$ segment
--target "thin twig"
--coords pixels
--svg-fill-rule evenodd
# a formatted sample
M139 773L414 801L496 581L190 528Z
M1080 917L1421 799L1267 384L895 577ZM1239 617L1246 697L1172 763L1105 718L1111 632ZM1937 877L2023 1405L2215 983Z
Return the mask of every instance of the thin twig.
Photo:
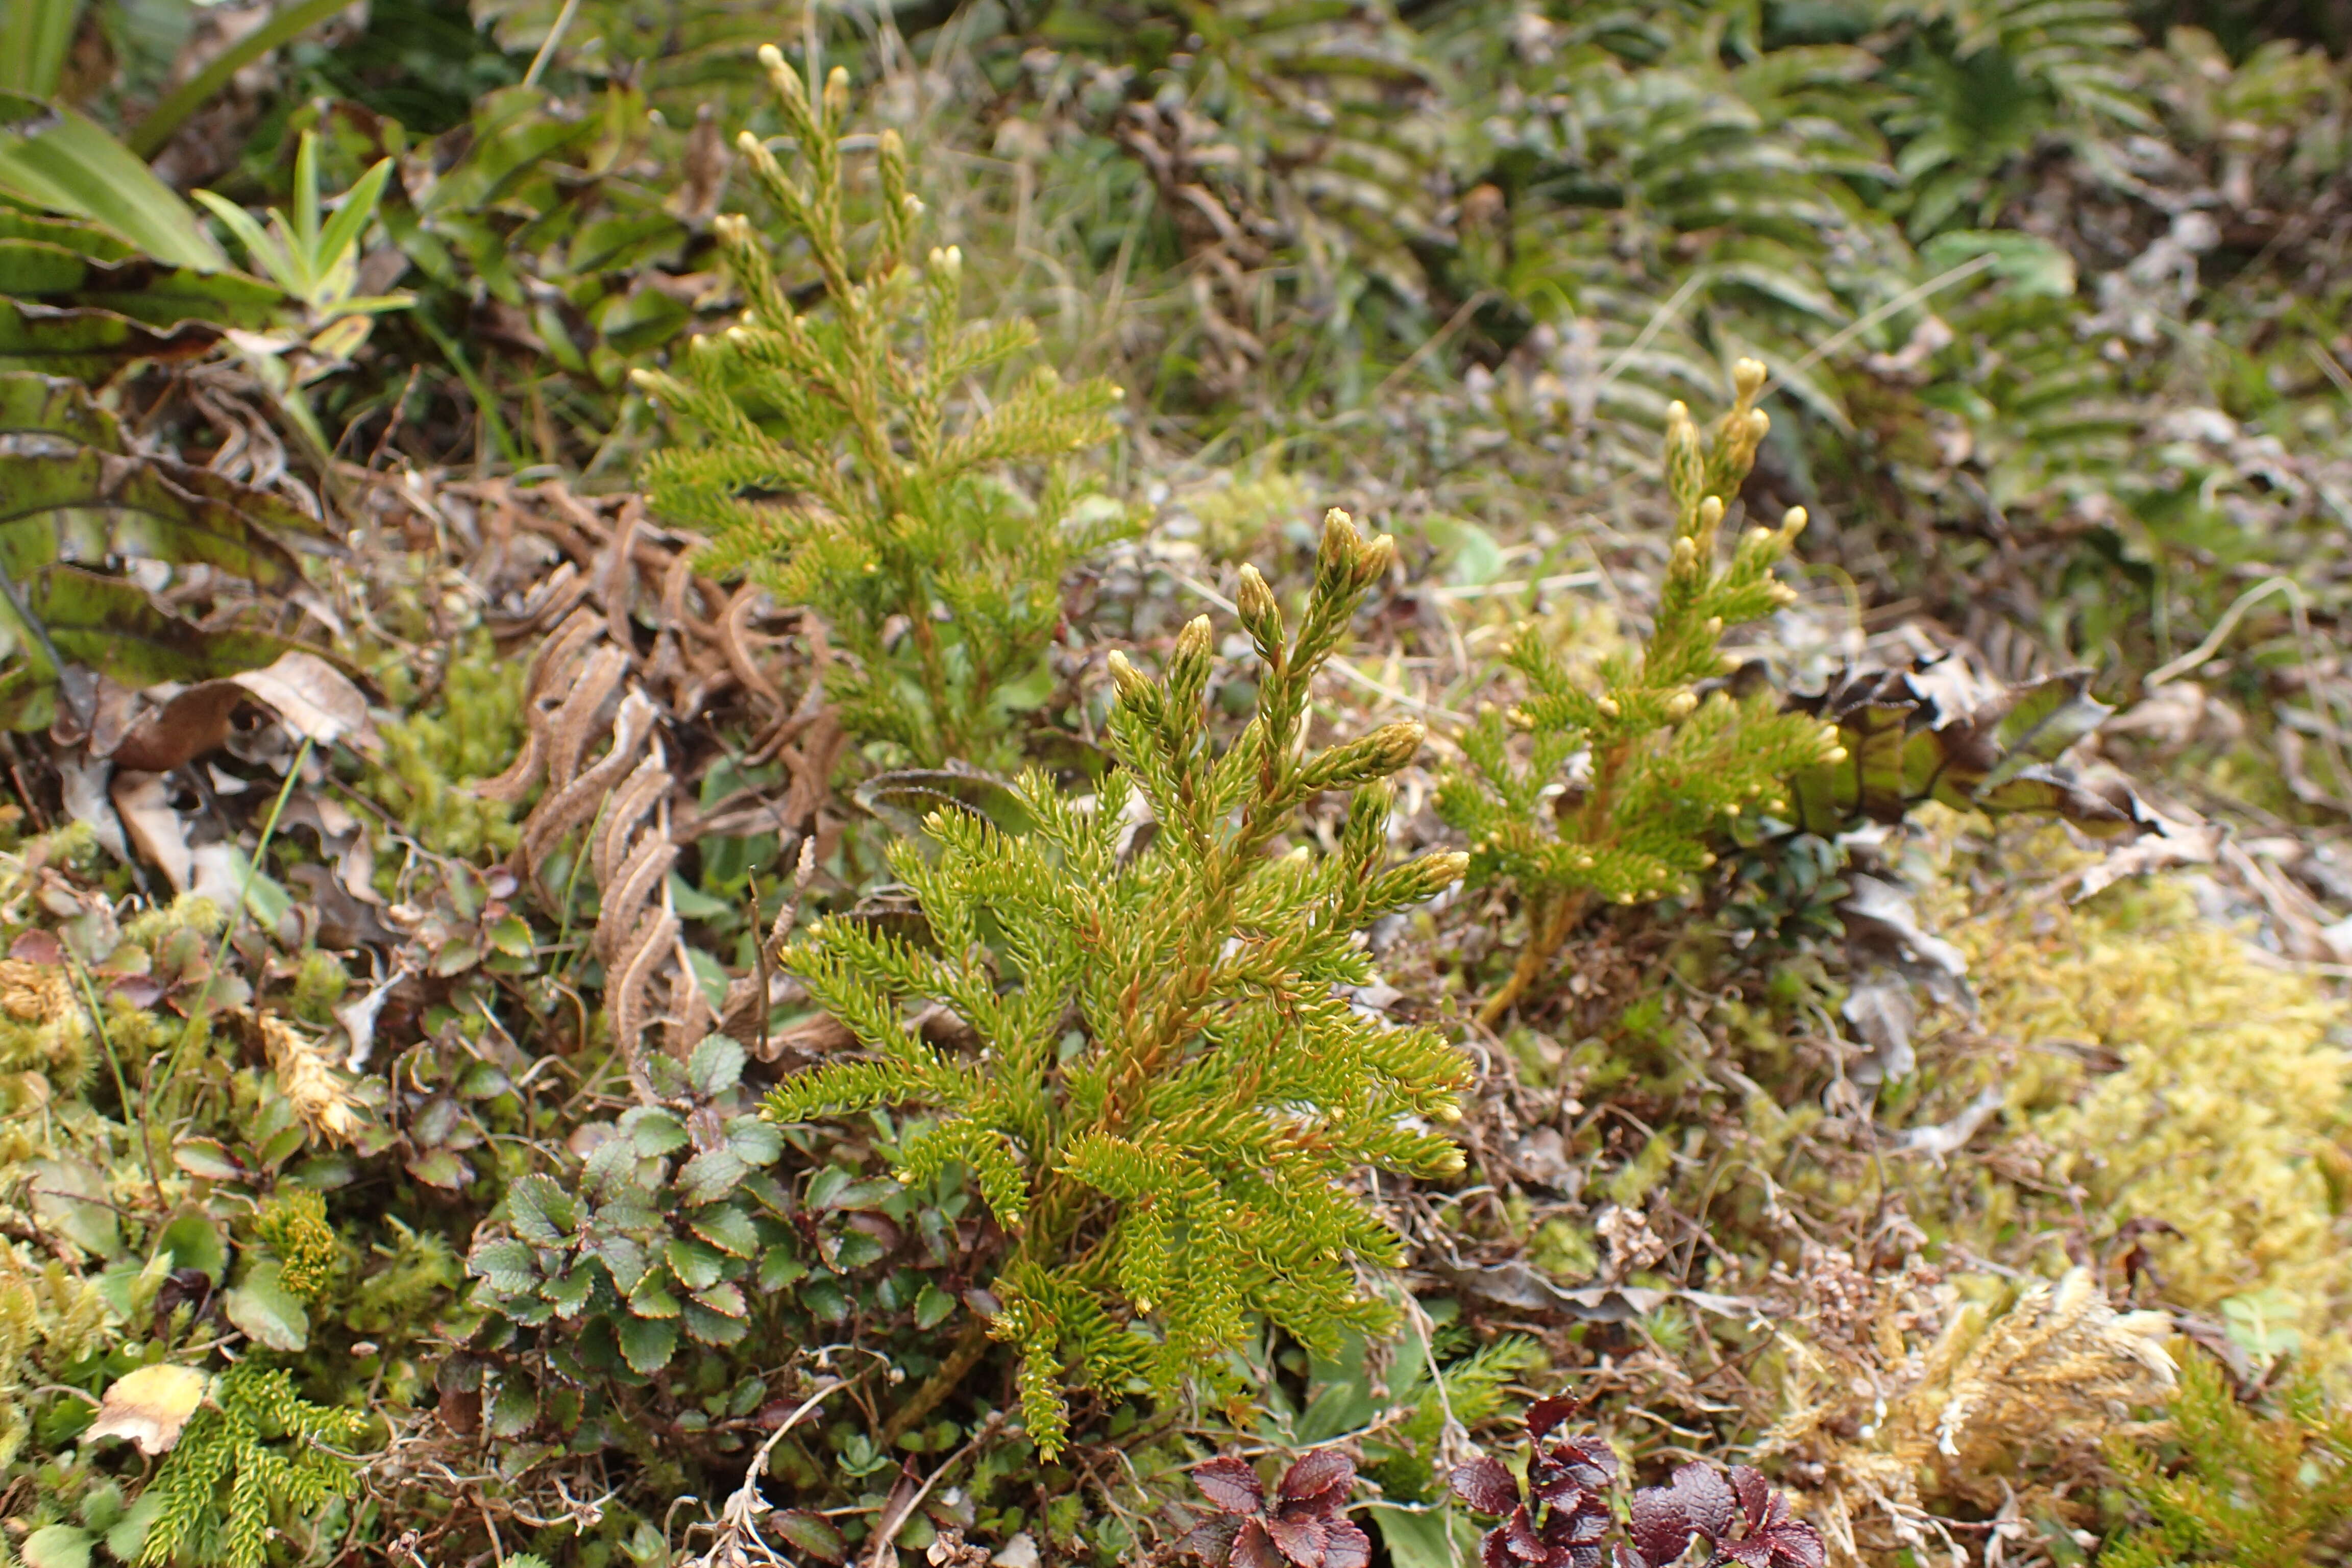
M746 1469L744 1479L722 1508L720 1529L710 1548L701 1557L688 1560L683 1568L714 1568L724 1550L747 1536L767 1552L771 1561L777 1559L758 1531L756 1518L772 1508L759 1488L774 1447L828 1396L847 1385L845 1379L827 1378L766 1437Z
M1987 252L1888 300L1822 342L1790 368L1789 375L1800 374L1842 348L1853 339L1886 318L1994 265L1995 257ZM1766 389L1771 387L1772 380L1767 379Z
M2271 577L2242 594L2229 606L2208 637L2188 653L2147 673L2142 680L2143 689L2154 689L2191 670L2213 658L2234 630L2242 617L2257 604L2273 594L2284 593L2297 608L2304 606L2302 592L2293 580L2283 575Z
M1003 1412L992 1412L981 1428L961 1447L937 1467L895 1516L887 1515L877 1527L868 1568L887 1568L896 1560L893 1546L897 1534L938 1482L984 1441L994 1435L1004 1425Z

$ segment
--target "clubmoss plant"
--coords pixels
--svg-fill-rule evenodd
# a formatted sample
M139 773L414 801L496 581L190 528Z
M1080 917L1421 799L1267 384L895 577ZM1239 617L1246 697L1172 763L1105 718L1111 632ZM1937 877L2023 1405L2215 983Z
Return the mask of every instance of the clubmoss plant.
M2278 1394L2276 1415L2264 1417L2237 1402L2221 1366L2199 1355L2185 1363L2171 1412L2182 1463L2170 1471L2146 1447L2117 1439L2108 1454L2133 1500L2150 1516L2150 1524L2109 1542L2097 1558L2101 1568L2189 1568L2193 1565L2230 1564L2236 1568L2291 1568L2345 1560L2339 1553L2352 1545L2352 1413L2331 1408L2316 1379L2300 1378Z
M1528 691L1507 713L1487 709L1462 740L1468 766L1449 772L1437 796L1441 816L1471 837L1469 879L1474 885L1509 881L1522 896L1528 935L1512 973L1480 1009L1487 1023L1501 1018L1548 971L1594 901L1636 904L1686 891L1709 865L1727 821L1756 806L1776 806L1787 775L1843 756L1836 731L1806 715L1782 712L1776 693L1697 692L1736 663L1719 647L1726 630L1793 601L1794 592L1772 574L1806 522L1802 509L1791 509L1778 529L1749 528L1720 564L1717 534L1769 423L1755 403L1767 376L1760 363L1743 359L1735 369L1736 404L1704 437L1681 404L1673 405L1665 445L1666 482L1675 519L1664 584L1650 636L1639 648L1608 658L1587 678L1532 630L1522 630L1505 654ZM1571 764L1580 754L1590 762L1581 781L1571 781ZM1528 737L1523 761L1513 753L1514 732Z
M357 1486L357 1466L343 1454L364 1434L368 1417L356 1411L320 1406L299 1397L288 1373L247 1362L223 1373L149 1487L160 1500L137 1559L137 1568L153 1568L181 1559L210 1568L261 1568L276 1522L286 1517L314 1518L331 1500L351 1495Z
M711 538L702 570L747 575L824 620L844 659L833 666L829 689L852 733L897 742L918 766L988 758L1006 731L1010 688L1035 675L1061 616L1060 583L1066 566L1126 527L1108 502L1082 507L1063 458L1106 440L1119 390L1100 380L1068 385L1045 366L984 400L970 393L975 378L1023 356L1038 340L1026 319L964 321L961 252L950 246L914 260L922 205L910 189L907 150L892 130L876 140L879 203L870 243L856 242L844 155L849 79L841 68L805 84L772 47L761 51L797 154L793 170L747 132L738 143L766 195L803 249L822 301L803 311L764 241L740 215L719 219L715 232L746 308L740 325L696 340L676 374L637 372L638 385L701 427L702 438L656 453L646 473L656 509Z
M1447 853L1388 866L1389 777L1418 751L1421 727L1399 722L1321 752L1302 749L1307 689L1393 553L1335 510L1325 523L1314 586L1294 640L1264 579L1244 569L1239 614L1265 667L1254 721L1222 756L1209 743L1205 710L1213 635L1205 616L1187 626L1158 682L1114 653L1110 747L1120 764L1091 804L1072 800L1033 773L1017 789L1034 827L1015 836L960 812L929 816L930 855L906 842L892 850L893 870L919 897L935 945L920 947L845 919L818 921L784 962L867 1053L789 1078L766 1102L787 1123L895 1105L927 1107L939 1120L903 1145L898 1173L911 1182L964 1166L1013 1243L997 1278L991 1335L1019 1348L1021 1405L1030 1436L1048 1457L1066 1441L1066 1389L1171 1391L1189 1375L1214 1380L1256 1314L1328 1355L1346 1329L1378 1330L1388 1313L1359 1290L1357 1267L1396 1264L1397 1238L1343 1184L1365 1166L1430 1177L1460 1170L1461 1152L1431 1125L1455 1118L1466 1063L1434 1032L1369 1019L1333 989L1370 978L1357 931L1381 915L1424 901L1460 877L1465 858ZM1304 801L1328 789L1354 792L1337 854L1266 854ZM905 1020L908 1001L940 1003L970 1026L977 1046L961 1054L936 1048ZM903 1427L949 1392L986 1347L975 1334L895 1421ZM1158 829L1139 850L1130 843L1138 792Z

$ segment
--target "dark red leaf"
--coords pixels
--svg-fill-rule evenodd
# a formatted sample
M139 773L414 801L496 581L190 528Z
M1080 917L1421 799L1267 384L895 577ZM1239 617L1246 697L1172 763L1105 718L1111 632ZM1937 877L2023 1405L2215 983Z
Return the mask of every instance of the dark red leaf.
M1212 1516L1192 1530L1185 1538L1181 1545L1182 1550L1195 1554L1209 1563L1223 1568L1231 1560L1234 1541L1243 1522L1242 1517L1227 1513L1220 1513Z
M1612 1548L1614 1568L1651 1568L1644 1558L1621 1542Z
M1635 1543L1650 1568L1659 1568L1678 1559L1688 1546L1692 1535L1697 1532L1680 1500L1671 1488L1645 1488L1633 1492L1630 1501L1630 1529Z
M1765 1477L1756 1468L1743 1465L1733 1467L1731 1473L1731 1483L1751 1534L1761 1531L1768 1525L1772 1495Z
M1579 1407L1580 1402L1569 1396L1554 1396L1536 1402L1528 1410L1527 1423L1531 1438L1539 1443L1555 1427L1573 1415Z
M1791 1519L1780 1523L1771 1532L1772 1561L1775 1565L1787 1564L1790 1568L1824 1568L1826 1558L1825 1544L1819 1530L1808 1521Z
M1503 1528L1507 1544L1514 1556L1532 1563L1549 1563L1551 1554L1549 1545L1537 1531L1527 1508L1515 1508Z
M1591 1489L1601 1489L1615 1479L1618 1467L1614 1453L1601 1438L1587 1436L1571 1439L1555 1447L1553 1454L1557 1461L1566 1466Z
M1286 1559L1262 1523L1254 1518L1242 1522L1233 1546L1230 1562L1234 1568L1289 1568Z
M1769 1568L1772 1553L1769 1537L1754 1537L1718 1543L1717 1559L1717 1563L1738 1563L1743 1568Z
M1508 1549L1506 1527L1498 1526L1484 1533L1481 1542L1481 1561L1484 1568L1518 1568L1517 1563Z
M1265 1521L1264 1527L1282 1554L1298 1568L1320 1568L1326 1550L1328 1530L1324 1521L1311 1513L1293 1512L1286 1510Z
M1307 1454L1289 1468L1280 1481L1280 1494L1286 1501L1319 1500L1335 1492L1341 1495L1334 1500L1344 1501L1344 1492L1352 1486L1355 1477L1355 1462L1345 1453L1334 1448L1321 1448Z
M1574 1506L1566 1508L1555 1506L1541 1533L1547 1545L1559 1550L1600 1541L1609 1531L1612 1519L1607 1504L1599 1498L1584 1493Z
M1192 1475L1196 1486L1213 1505L1228 1513L1246 1515L1257 1513L1265 1502L1264 1487L1254 1468L1247 1462L1237 1458L1220 1457L1196 1467Z
M1674 1473L1672 1492L1694 1528L1719 1545L1729 1532L1734 1516L1734 1496L1719 1473L1711 1467L1698 1464L1682 1466Z
M1455 1495L1476 1512L1490 1515L1508 1514L1518 1506L1518 1487L1507 1468L1491 1458L1481 1458L1455 1468L1449 1481Z
M1370 1568L1371 1543L1366 1531L1350 1521L1341 1519L1330 1523L1321 1568Z

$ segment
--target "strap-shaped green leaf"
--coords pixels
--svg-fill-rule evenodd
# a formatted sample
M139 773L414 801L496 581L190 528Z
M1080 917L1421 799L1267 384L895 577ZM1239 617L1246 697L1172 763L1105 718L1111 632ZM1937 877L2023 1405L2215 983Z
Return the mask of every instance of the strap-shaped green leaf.
M93 559L110 553L185 563L205 563L268 588L289 589L302 582L296 558L278 531L309 531L313 525L283 500L186 464L118 455L92 446L67 454L0 453L0 563L18 577L60 559Z
M221 326L190 319L163 330L110 310L54 306L0 296L0 371L37 371L93 383L103 381L133 360L174 360L193 357L209 350L224 334Z
M267 329L286 305L285 293L266 282L236 273L168 267L137 255L117 259L90 254L87 248L55 238L0 236L0 293L65 308L98 308L161 328L190 321L252 330Z
M26 609L59 656L124 686L142 688L167 681L190 684L268 665L293 645L283 638L260 632L205 628L164 611L136 584L63 563L44 568L21 584ZM0 679L0 728L21 730L47 725L56 717L56 673L39 649L43 637L23 626L15 607L0 597L0 626L8 637L18 666Z
M151 256L168 264L214 271L226 267L226 259L203 229L190 207L140 160L101 128L77 111L12 95L0 95L0 192L39 209L86 218L104 226Z
M71 379L25 373L0 373L0 436L39 434L60 437L82 445L118 453L124 450L121 428L111 413L95 405L83 384Z

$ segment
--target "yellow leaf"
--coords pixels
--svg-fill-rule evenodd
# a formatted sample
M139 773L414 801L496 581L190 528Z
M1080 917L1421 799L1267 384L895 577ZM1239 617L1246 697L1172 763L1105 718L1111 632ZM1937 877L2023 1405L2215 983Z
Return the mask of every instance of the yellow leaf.
M143 1455L168 1453L176 1444L184 1427L209 1390L211 1378L195 1369L167 1364L142 1367L117 1380L106 1392L99 1415L84 1437L120 1436L133 1442Z

